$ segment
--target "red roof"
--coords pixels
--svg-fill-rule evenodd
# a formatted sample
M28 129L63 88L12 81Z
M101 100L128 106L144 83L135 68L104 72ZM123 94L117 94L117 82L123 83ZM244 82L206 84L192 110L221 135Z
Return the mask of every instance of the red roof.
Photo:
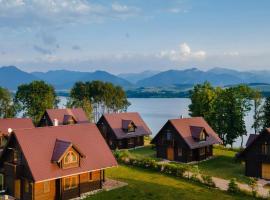
M137 136L150 135L151 133L150 129L148 127L139 114L140 113L134 112L130 112L126 113L117 113L105 114L103 115L107 122L108 123L118 139L133 137ZM128 121L129 123L133 122L136 127L134 132L131 132L127 134L123 129L123 121L125 124L126 125Z
M17 129L34 128L34 126L32 120L28 118L7 118L5 119L0 119L0 135L7 135L8 133L8 129L11 128L13 130Z
M70 109L66 108L68 109L47 109L46 111L52 123L54 122L54 119L57 119L59 125L63 125L65 121L66 121L71 118L73 118L76 122L77 123L85 123L89 122L89 121L85 113L82 108L78 108Z
M178 134L182 137L189 147L191 149L193 149L211 145L216 144L220 144L223 142L215 132L202 117L191 117L193 118L173 119L170 120L166 123L171 123L176 130ZM198 135L198 131L203 131L204 129L207 134L206 140L202 142L197 140L197 139L193 137ZM155 139L154 137L153 142Z
M25 157L35 182L58 178L71 175L116 166L118 165L112 153L95 124L89 123L83 123L85 124L67 125L54 127L56 126L37 128L31 129L15 130L14 134L18 142ZM67 169L60 169L56 163L52 162L52 158L57 140L66 141L67 144L71 144L79 148L81 153L84 155L80 163L80 167L78 167ZM59 145L61 150L63 145Z

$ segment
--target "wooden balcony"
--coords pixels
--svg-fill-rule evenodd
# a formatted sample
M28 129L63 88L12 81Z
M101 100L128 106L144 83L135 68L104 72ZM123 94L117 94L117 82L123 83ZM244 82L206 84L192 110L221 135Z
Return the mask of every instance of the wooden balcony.
M8 162L5 162L4 165L5 174L13 177L16 178L21 176L23 172L23 166L21 165Z

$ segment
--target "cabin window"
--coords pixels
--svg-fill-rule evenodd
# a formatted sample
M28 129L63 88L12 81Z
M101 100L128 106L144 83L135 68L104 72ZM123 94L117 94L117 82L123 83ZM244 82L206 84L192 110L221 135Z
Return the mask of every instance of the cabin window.
M262 154L267 155L269 155L270 153L270 146L266 141L263 145L262 143Z
M93 181L93 173L91 172L89 172L89 180L90 182Z
M131 138L129 139L128 140L128 145L133 145L134 144L134 140L135 139Z
M4 189L4 175L2 174L0 174L0 191L3 191Z
M205 154L205 148L200 148L199 151L200 156L206 155Z
M135 132L135 128L133 124L131 122L128 126L128 132Z
M50 181L47 181L43 183L43 189L44 193L49 193L50 191Z
M18 151L15 149L14 148L13 155L13 162L16 163L18 162L19 154L18 156Z
M204 132L201 132L200 137L200 141L205 141L206 140L206 136Z
M118 142L119 146L122 146L122 141L120 139Z
M69 151L65 157L64 158L64 164L71 164L79 162L78 161L78 157L73 151Z
M3 136L1 136L0 139L0 147L4 147L7 141L5 137Z
M27 193L29 192L29 181L25 179L24 182L24 192Z
M172 133L169 131L167 131L166 137L167 141L171 141L172 139Z
M78 176L71 176L73 177L68 177L64 178L64 190L68 190L73 189L78 187Z
M182 148L178 148L178 155L179 157L182 156Z

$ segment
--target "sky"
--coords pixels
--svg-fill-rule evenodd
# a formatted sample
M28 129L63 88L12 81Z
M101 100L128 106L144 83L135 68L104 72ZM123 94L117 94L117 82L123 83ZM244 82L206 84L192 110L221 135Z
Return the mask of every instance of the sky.
M25 71L43 71L63 69L79 71L86 71L105 70L115 74L121 73L140 72L146 70L162 71L170 69L183 69L194 67L205 70L215 67L220 67L241 70L259 70L270 69L270 0L264 0L146 0L118 0L114 1L106 0L0 0L0 66L14 65Z

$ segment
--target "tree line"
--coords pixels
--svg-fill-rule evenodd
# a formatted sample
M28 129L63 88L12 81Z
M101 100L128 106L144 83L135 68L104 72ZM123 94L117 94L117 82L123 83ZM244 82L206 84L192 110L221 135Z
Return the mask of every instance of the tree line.
M58 108L59 99L53 86L42 81L34 81L28 84L23 84L18 87L16 92L14 95L8 90L0 86L0 118L11 118L21 114L22 116L31 118L36 125L40 120L46 109ZM65 107L74 108L82 107L90 120L98 120L101 115L106 112L119 112L126 111L130 104L127 99L125 92L121 87L113 85L113 84L100 81L95 81L91 82L76 82L70 92L70 97Z
M245 121L244 119L251 110L253 110L253 120L254 122L252 126L255 134L259 133L264 127L270 127L270 97L267 97L264 102L260 91L251 88L245 85L240 85L233 87L222 88L220 87L213 87L208 81L203 84L195 85L190 95L191 103L189 106L189 111L191 116L202 116L218 134L223 141L225 145L233 145L237 138L241 137L241 148L243 145L243 138L247 133Z

